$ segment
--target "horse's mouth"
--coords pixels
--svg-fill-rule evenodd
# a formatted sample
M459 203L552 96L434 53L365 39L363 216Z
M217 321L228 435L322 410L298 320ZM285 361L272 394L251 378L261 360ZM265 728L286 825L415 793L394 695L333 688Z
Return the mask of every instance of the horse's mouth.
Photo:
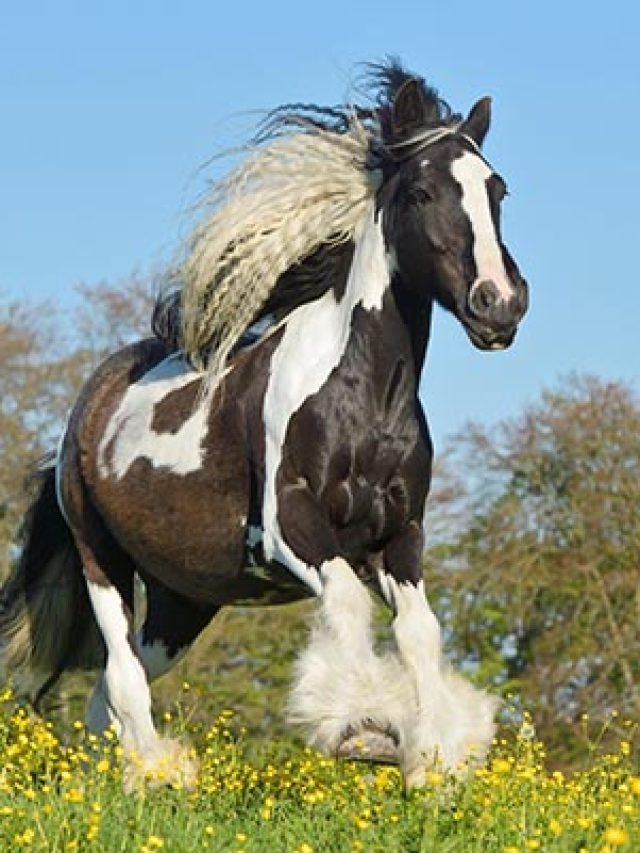
M466 322L462 323L469 338L475 347L484 351L500 351L508 348L512 343L515 337L517 330L517 326L506 332L497 332L487 329L479 329Z

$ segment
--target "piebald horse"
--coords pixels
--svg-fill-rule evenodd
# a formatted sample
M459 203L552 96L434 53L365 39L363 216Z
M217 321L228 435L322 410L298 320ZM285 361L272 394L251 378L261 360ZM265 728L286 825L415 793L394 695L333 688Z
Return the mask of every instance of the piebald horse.
M148 682L170 669L224 604L287 602L312 593L320 602L308 646L296 661L289 716L305 728L310 744L329 753L398 762L408 788L422 783L434 761L456 773L469 760L483 760L494 733L495 700L450 670L442 658L440 627L425 595L422 566L424 505L430 482L432 443L417 393L435 302L454 314L479 350L508 348L527 307L527 286L501 238L500 209L507 187L480 150L490 123L490 99L479 99L466 118L453 112L423 80L391 60L373 70L375 97L370 108L281 107L270 115L245 158L215 187L176 272L180 287L157 301L151 338L132 344L106 359L89 379L73 409L54 461L41 470L40 490L25 521L21 556L1 595L0 634L6 671L28 670L38 698L65 669L98 662L104 668L88 706L88 725L96 732L114 724L122 743L128 785L162 767L168 776L191 784L196 767L182 746L158 734L152 720ZM392 608L395 650L383 655L373 649L370 587ZM146 585L146 618L137 633L134 627L134 576Z

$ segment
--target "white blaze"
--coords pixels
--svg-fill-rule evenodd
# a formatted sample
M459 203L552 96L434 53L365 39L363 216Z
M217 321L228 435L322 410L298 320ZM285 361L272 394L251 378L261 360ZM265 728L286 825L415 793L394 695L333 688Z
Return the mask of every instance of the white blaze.
M465 152L462 156L454 160L451 165L451 173L462 189L462 206L469 219L474 239L473 244L473 253L476 269L476 277L475 284L481 281L492 280L503 300L509 300L515 293L505 268L501 249L490 210L487 181L493 172L482 158L470 152Z

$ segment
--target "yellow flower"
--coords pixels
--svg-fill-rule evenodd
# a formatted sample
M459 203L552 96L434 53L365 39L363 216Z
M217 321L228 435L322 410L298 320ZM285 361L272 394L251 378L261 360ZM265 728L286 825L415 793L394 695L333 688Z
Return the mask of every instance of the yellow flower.
M629 786L632 793L637 796L640 796L640 776L632 776L629 780Z
M503 853L519 853L519 848L510 845L504 848L503 849Z
M14 838L15 843L25 845L30 845L33 841L35 837L35 832L32 828L28 828L20 835L16 835Z
M502 758L498 758L493 761L492 765L492 769L495 773L500 774L504 774L508 773L511 769L511 765L509 761Z
M551 819L549 823L549 830L553 836L559 836L562 832L562 826L560 822L556 819Z
M65 800L72 803L79 803L83 801L84 797L83 792L79 789L75 788L71 788L64 796Z
M613 846L621 846L627 843L628 839L628 833L623 828L617 827L611 827L605 831L604 836L605 842Z

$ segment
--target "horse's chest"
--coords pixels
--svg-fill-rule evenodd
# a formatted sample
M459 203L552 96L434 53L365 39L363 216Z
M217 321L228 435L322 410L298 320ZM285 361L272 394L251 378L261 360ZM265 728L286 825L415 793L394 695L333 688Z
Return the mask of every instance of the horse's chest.
M322 514L332 526L344 554L355 561L362 561L404 525L415 510L413 495L425 491L406 480L428 480L428 452L421 435L421 426L415 414L415 377L410 352L402 346L382 346L372 326L377 322L369 313L356 311L347 339L328 352L322 349L322 339L316 340L316 356L314 361L312 342L306 340L305 351L310 359L297 358L292 365L276 360L264 403L265 447L265 489L263 517L267 555L279 557L278 541L285 537L279 527L279 498L290 485L303 484ZM412 468L406 464L411 459L419 463ZM285 374L285 366L289 370L290 382Z
M281 484L303 477L312 493L323 507L348 551L366 551L404 525L411 514L410 501L405 497L411 490L411 480L424 476L419 467L411 469L406 462L415 457L420 445L419 426L407 401L386 399L386 389L375 388L373 378L353 375L338 375L302 407L291 419L283 451L279 477Z

